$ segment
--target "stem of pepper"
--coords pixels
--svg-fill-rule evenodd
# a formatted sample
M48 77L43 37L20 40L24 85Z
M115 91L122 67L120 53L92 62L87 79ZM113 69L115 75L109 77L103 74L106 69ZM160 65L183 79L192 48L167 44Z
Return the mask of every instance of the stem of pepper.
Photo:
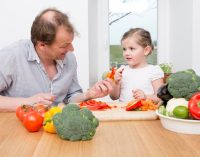
M197 105L200 109L200 101L199 102L198 100Z

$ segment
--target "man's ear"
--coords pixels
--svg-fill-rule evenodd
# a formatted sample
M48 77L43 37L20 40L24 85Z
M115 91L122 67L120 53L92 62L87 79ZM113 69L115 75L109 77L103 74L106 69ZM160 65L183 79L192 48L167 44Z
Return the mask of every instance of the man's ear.
M44 42L38 41L37 40L37 45L39 49L43 50L45 48L46 44Z
M144 50L144 55L147 56L149 55L152 49L150 46L146 46Z

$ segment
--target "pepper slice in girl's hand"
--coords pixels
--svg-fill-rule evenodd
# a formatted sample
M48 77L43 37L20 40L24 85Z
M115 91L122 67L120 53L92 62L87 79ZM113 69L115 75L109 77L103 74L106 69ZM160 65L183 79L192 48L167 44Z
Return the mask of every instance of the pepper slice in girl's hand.
M113 67L112 66L111 72L108 73L106 77L111 79L114 80L114 77L116 69Z

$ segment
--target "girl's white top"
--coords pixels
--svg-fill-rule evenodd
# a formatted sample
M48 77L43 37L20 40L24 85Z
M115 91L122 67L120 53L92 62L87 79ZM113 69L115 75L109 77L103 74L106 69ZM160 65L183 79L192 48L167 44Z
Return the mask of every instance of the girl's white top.
M125 66L122 74L121 91L119 101L125 102L130 101L134 99L132 91L138 89L143 90L146 95L150 95L154 94L153 86L152 85L152 81L157 80L155 79L163 78L164 76L164 74L161 68L157 65L148 65L142 68L136 68L138 69L132 68L127 65L128 66Z

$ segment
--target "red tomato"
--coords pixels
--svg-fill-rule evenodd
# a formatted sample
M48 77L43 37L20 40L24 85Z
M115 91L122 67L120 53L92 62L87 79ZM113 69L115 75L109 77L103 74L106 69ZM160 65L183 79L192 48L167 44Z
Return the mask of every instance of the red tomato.
M30 132L35 132L39 131L42 126L43 122L43 119L38 112L34 111L30 112L29 112L25 118L24 117L23 123L26 129Z
M17 107L16 111L16 115L22 122L23 120L29 112L33 111L33 107L29 105L21 105Z
M49 109L49 106L39 103L34 105L34 110L36 110L42 117L43 119L45 114Z

